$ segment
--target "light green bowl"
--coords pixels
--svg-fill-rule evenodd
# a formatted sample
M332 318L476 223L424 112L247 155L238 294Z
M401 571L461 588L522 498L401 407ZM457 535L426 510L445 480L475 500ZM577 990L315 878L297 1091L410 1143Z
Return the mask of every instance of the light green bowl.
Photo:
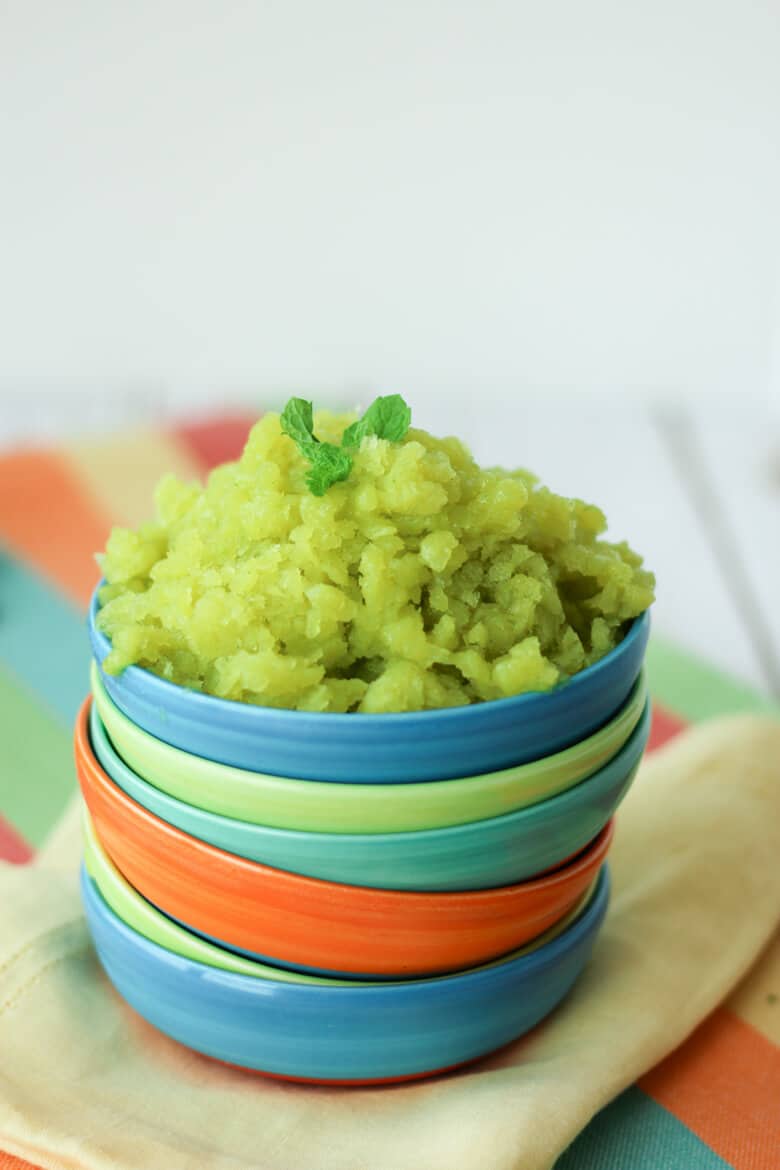
M110 699L93 662L91 680L98 713L117 752L131 769L153 786L185 803L224 816L268 827L313 832L363 834L409 832L453 826L496 817L540 802L572 787L596 772L621 749L639 722L647 698L644 676L639 677L622 709L609 722L588 738L552 756L502 771L451 780L377 785L313 781L265 774L222 765L188 753L156 739L128 719Z
M82 808L84 859L87 872L107 904L120 919L139 934L169 951L211 967L270 981L333 987L375 986L376 982L323 977L269 965L240 955L211 943L174 922L145 899L129 884L113 863L103 847L87 810ZM598 877L572 910L545 932L512 953L473 969L484 970L529 953L545 945L564 932L585 909L592 899L598 882ZM392 980L392 982L418 982L418 980ZM446 975L435 978L452 978L456 976Z

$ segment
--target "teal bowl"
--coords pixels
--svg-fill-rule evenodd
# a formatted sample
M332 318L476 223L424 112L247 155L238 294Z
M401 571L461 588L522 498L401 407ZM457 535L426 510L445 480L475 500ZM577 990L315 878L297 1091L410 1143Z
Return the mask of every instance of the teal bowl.
M587 780L547 800L506 815L440 829L386 834L333 834L277 829L224 817L182 802L147 783L124 763L109 740L93 702L90 714L90 736L93 750L104 771L133 801L176 828L224 851L275 868L339 884L406 891L437 891L476 890L512 885L555 868L584 849L603 829L629 789L645 748L650 728L649 702L632 734L617 754Z

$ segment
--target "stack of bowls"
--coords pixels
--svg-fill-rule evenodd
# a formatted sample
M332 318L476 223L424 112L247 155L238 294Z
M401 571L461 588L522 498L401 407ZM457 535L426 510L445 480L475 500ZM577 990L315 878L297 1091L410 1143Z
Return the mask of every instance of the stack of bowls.
M379 716L314 714L229 702L179 687L135 666L112 678L100 668L111 646L95 626L95 599L89 618L93 649L92 694L80 711L75 734L77 769L86 806L83 893L88 921L103 967L122 996L146 1019L180 1042L217 1059L280 1077L336 1083L381 1082L425 1075L470 1061L522 1035L557 1006L584 967L606 910L609 882L605 859L613 833L612 818L637 770L650 729L642 669L650 619L637 618L616 650L554 691L451 709Z

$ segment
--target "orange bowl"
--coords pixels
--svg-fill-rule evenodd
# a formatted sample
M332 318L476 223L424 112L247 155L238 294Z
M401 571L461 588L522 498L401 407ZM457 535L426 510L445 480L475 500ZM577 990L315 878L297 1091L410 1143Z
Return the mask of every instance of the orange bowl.
M88 733L89 699L81 708L75 731L75 755L80 786L100 840L121 873L149 901L180 922L231 947L261 955L281 963L341 973L381 977L425 976L453 971L483 963L518 948L549 928L569 911L592 883L607 853L612 835L612 823L581 853L560 868L537 879L505 887L462 892L426 893L386 890L331 883L264 866L210 846L164 822L133 801L108 776L94 757Z

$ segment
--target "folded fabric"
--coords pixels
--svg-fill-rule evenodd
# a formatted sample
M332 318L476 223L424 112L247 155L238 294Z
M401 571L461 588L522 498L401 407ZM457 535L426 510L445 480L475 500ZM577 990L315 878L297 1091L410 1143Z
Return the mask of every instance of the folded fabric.
M0 867L0 1147L52 1170L205 1170L548 1170L594 1113L681 1042L739 981L780 920L780 723L744 715L697 726L648 759L620 813L612 855L613 899L607 922L582 980L561 1007L529 1036L466 1070L430 1081L382 1089L314 1088L270 1080L214 1064L156 1033L120 1001L99 968L84 926L77 895L78 815L73 808L37 862L23 871Z

